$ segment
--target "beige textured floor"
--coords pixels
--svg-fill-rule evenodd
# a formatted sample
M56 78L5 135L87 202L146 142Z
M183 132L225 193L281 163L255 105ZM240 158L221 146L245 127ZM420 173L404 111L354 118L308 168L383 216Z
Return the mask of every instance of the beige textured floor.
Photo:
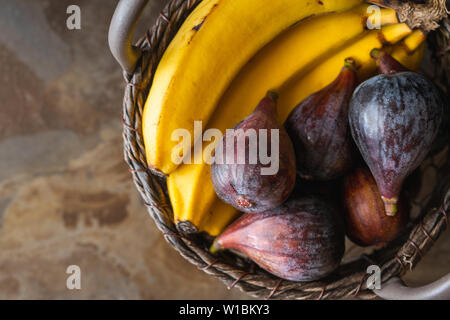
M121 72L107 49L107 29L116 1L108 0L14 0L0 0L0 182L0 298L8 299L27 298L36 299L85 298L106 299L237 299L247 297L235 289L228 291L222 283L209 277L185 261L165 242L149 216L132 182L122 156L121 123L121 105L123 86ZM450 236L448 231L409 279L412 284L422 284L437 278L450 270ZM71 4L78 4L82 11L82 30L69 31L66 27L66 7ZM82 289L78 291L66 289L66 267L74 264L80 266L82 273ZM150 25L165 1L151 0L138 30L140 34Z

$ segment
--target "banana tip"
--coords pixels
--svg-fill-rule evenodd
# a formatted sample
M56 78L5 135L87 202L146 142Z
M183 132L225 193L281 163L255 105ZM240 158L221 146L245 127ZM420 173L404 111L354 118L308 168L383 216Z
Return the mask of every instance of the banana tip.
M274 101L277 101L279 96L277 92L273 90L269 90L266 95L268 97Z

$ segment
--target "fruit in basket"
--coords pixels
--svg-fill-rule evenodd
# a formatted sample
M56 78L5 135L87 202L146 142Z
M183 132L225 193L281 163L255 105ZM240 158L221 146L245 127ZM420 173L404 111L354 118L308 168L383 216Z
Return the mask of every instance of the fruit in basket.
M239 71L256 53L286 29L305 18L320 14L345 10L362 3L362 0L333 0L311 1L285 0L272 1L266 0L229 1L219 0L204 0L191 13L176 34L159 62L144 109L143 118L143 133L148 165L165 174L172 172L180 163L186 152L197 140L194 135L194 121L201 121L204 129L220 98ZM184 143L172 140L172 134L178 129L183 129L190 133L191 140Z
M421 190L422 184L423 175L422 174L421 168L420 167L415 170L405 179L403 187L401 192L404 194L405 201L407 201L407 203L411 203L418 200L417 199L417 198Z
M269 91L256 108L254 112L239 123L232 130L228 130L215 148L214 161L211 166L211 180L217 196L225 202L244 212L259 212L275 208L284 202L289 196L295 185L296 168L295 163L295 155L292 143L284 128L278 125L276 117L276 101L278 97L275 92Z
M385 74L397 72L411 71L411 68L418 69L421 59L417 59L416 61L409 59L405 59L405 55L412 56L419 45L420 45L420 52L423 54L425 47L421 41L424 41L426 37L421 29L416 30L402 42L404 48L398 48L390 54L377 49L372 50L371 55L376 61L379 73ZM439 152L447 146L450 140L450 108L448 103L444 103L444 115L437 135L429 154L434 155ZM400 63L397 59L401 59L404 61L409 62L407 67ZM444 98L444 93L440 95Z
M375 47L371 52L371 56L375 59L379 73L388 74L386 73L409 71L418 70L424 55L426 35L422 30L416 29L396 46L391 52L385 52Z
M344 233L339 224L334 209L318 198L312 197L291 198L281 206L269 211L258 213L248 213L243 215L225 230L214 242L211 248L212 252L224 249L234 249L246 255L262 268L271 273L281 278L294 281L313 281L324 277L334 271L339 265L345 249L344 240Z
M343 48L339 48L336 52L333 48L337 46L332 38L343 39L341 34L345 33L346 29L358 29L361 22L361 16L356 8L345 12L330 14L309 19L298 24L266 47L241 71L219 103L207 128L215 128L223 132L250 114L261 97L272 84L281 83L298 74L306 75L297 81L302 84L292 97L293 104L286 104L277 110L280 122L284 122L287 116L287 111L291 110L304 96L305 92L313 93L332 81L337 75L342 67L342 62L346 56L354 56L358 58L358 73L365 74L375 71L375 65L369 54L370 50L375 46L381 46L388 41L395 43L409 33L410 29L405 24L396 24L391 27L363 32L350 41L343 41ZM217 197L210 179L209 150L215 146L219 140L208 143L203 143L203 160L201 164L183 164L169 175L167 183L176 224L182 226L186 233L202 229L201 224L208 218ZM307 51L302 49L304 42L310 42L318 39L322 39L315 46L309 47ZM272 77L264 76L268 69L276 70L273 75L278 82L273 82ZM291 92L284 90L280 99L286 102L284 96L290 96ZM255 101L254 92L263 92ZM415 54L404 59L417 59ZM278 77L282 71L285 76L284 80ZM346 18L345 22L338 18ZM388 23L387 19L381 23ZM404 50L402 45L399 51Z
M394 216L390 216L386 215L383 201L382 200L376 183L370 171L367 167L360 167L345 177L343 185L343 204L347 236L354 242L361 246L368 246L373 245L382 246L394 239L405 229L408 219L408 211L404 202L400 201L398 213Z
M348 112L349 102L357 83L356 66L353 59L347 58L339 75L334 81L324 88L305 99L292 111L285 123L285 127L294 145L296 155L297 171L303 179L323 180L330 180L340 176L350 169L353 163L353 144L348 125Z
M375 64L369 53L372 48L388 42L395 43L412 32L405 24L396 24L382 29L367 31L336 52L330 51L328 57L316 63L314 69L307 68L300 73L307 74L288 82L291 86L283 86L279 100L278 110L279 120L283 122L296 103L310 94L324 87L336 77L342 67L342 61L348 56L356 57L358 68L358 77L361 78L374 73L376 68ZM168 176L167 182L175 221L178 225L189 226L185 231L190 232L200 229L203 221L209 217L214 205L218 200L210 179L204 178L210 176L210 165L204 162L200 164L184 164ZM246 81L240 81L236 79L221 102L208 127L223 130L232 126L228 123L232 120L236 123L251 112L246 110L246 106L226 104L222 101L232 101L233 92L239 90L238 84L242 85ZM393 46L393 52L399 53L401 64L417 65L423 55L423 50L417 50L412 54L403 54L406 48L403 43ZM241 73L237 79L246 79L246 75L253 72L259 68L257 62L262 64L265 60L255 58ZM264 83L265 79L251 84L248 91L252 91L252 88ZM265 50L270 50L274 42L259 54L266 54ZM215 229L217 232L223 225ZM240 114L245 111L244 116Z
M374 77L361 84L355 91L350 103L349 118L352 135L365 161L369 167L376 181L388 215L396 215L398 198L404 179L419 166L429 151L438 131L443 113L443 101L433 83L421 75L413 72L401 72L386 75L382 74Z

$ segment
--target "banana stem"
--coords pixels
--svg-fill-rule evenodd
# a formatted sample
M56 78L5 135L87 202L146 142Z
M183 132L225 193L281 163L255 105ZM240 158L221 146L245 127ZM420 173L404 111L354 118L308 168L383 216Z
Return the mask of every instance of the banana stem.
M406 48L410 53L415 51L426 39L426 35L422 30L418 29L416 30L415 30L408 36L403 40L403 42Z
M392 44L396 43L412 33L411 29L407 24L403 23L399 23L399 24L390 25L386 26L381 29L381 35L383 39L384 44Z

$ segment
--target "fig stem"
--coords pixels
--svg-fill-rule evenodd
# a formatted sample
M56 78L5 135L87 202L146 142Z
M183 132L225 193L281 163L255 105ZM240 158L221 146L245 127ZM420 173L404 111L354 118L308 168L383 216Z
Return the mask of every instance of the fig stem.
M269 90L266 95L269 98L274 101L277 101L279 96L277 92L273 90Z
M381 57L382 53L382 51L377 48L373 48L370 53L370 56L374 59L379 59Z
M347 68L355 72L357 72L356 63L354 59L350 57L349 57L344 60L344 68Z
M398 199L396 198L386 198L383 196L381 197L383 201L384 202L386 215L391 216L395 216L398 210L397 205Z

